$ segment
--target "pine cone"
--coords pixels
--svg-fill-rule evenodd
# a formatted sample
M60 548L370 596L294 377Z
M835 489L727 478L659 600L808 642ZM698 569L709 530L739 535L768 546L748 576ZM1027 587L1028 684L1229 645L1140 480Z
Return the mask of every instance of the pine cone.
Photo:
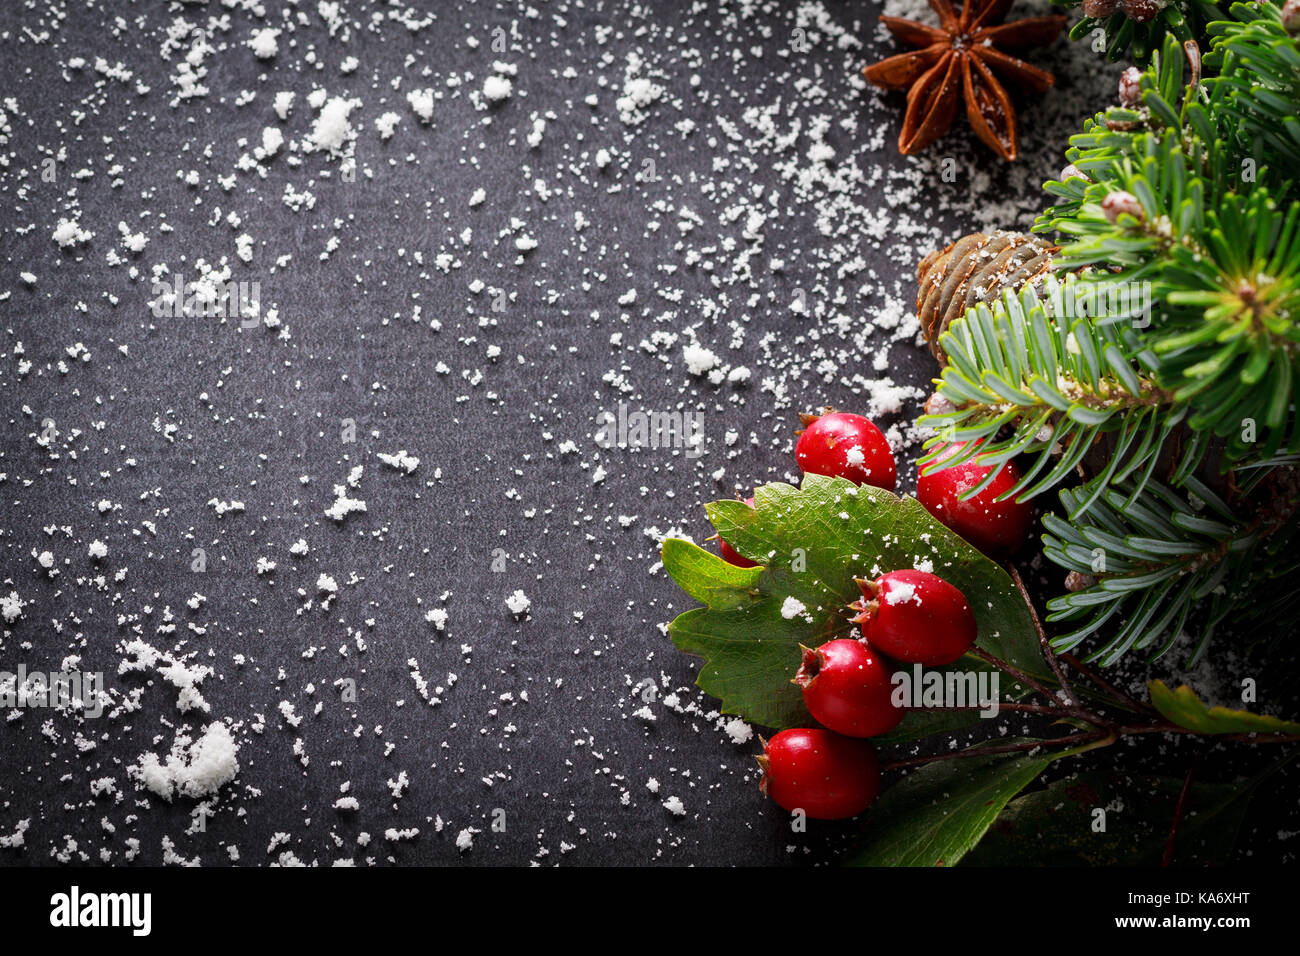
M952 322L975 304L995 300L1006 286L1017 289L1046 275L1058 248L1040 237L1009 231L999 231L991 234L975 233L965 236L943 249L928 254L918 266L918 288L917 312L925 339L936 359L946 365L946 358L938 343L939 338Z

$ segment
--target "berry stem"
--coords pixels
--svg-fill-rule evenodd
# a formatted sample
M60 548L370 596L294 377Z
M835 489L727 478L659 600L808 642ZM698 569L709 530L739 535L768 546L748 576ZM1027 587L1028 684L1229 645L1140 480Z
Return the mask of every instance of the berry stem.
M1045 658L1050 666L1065 697L1064 703L1068 706L1075 704L1075 697L1058 659L1051 647L1038 614L1018 569L1013 563L1008 562L1006 567L1028 609Z
M998 709L1010 711L1059 716L1061 709L1050 706L1004 702L998 702ZM977 704L973 705L949 706L926 706L916 709L927 711L981 711L985 709L984 705Z
M880 765L882 771L923 765L942 760L979 757L991 755L1029 751L1049 747L1086 744L1096 742L1104 747L1101 741L1113 742L1114 737L1108 729L1088 732L1073 734L1053 739L1027 741L1011 744L977 748L954 752L937 754L884 762Z
M1123 709L1138 713L1155 714L1154 709L1139 702L1107 681L1072 655L1067 654L1057 655L1052 648L1035 607L1017 567L1008 562L1007 569L1028 608L1042 647L1043 653L1067 696L1067 703L1072 704L1076 697L1065 676L1061 661L1067 663L1100 689L1110 698L1112 703ZM1076 708L1075 715L1092 722L1086 712Z
M1149 733L1171 733L1198 736L1206 736L1212 738L1256 745L1281 744L1300 742L1300 734L1261 734L1253 733L1207 734L1166 721L1155 721L1151 723L1113 727L1113 731L1120 736Z
M1045 698L1052 712L1076 718L1098 728L1105 728L1106 732L1114 732L1118 729L1113 722L1079 705L1069 701L1063 701L1047 687L1018 669L978 647L972 647L972 653L1011 676L1016 681L1032 688ZM1055 659L1049 655L1049 660Z
M1103 678L1092 669L1072 655L1063 653L1059 658L1077 671L1113 699L1116 704L1122 708L1137 713L1155 714L1154 709L1130 696Z
M944 760L965 758L1036 750L1040 748L1068 745L1091 745L1088 749L1107 746L1124 736L1147 733L1175 733L1200 736L1199 732L1167 722L1155 722L1148 724L1125 726L1104 725L1094 730L1051 739L1026 741L1015 744L970 749L883 762L880 766L882 771L923 765ZM1300 735L1221 734L1211 737L1258 745L1300 742ZM1049 713L1061 713L1060 709L1042 708Z
M970 648L971 653L1010 676L1016 681L1037 691L1047 699L1050 705L1059 711L1067 711L1071 710L1049 689L1039 681L1030 677L1020 670L996 657L978 646Z
M1194 775L1200 760L1199 756L1189 767L1178 797L1170 830L1162 858L1161 867L1167 867L1171 865L1175 849L1179 827L1185 815L1187 802Z

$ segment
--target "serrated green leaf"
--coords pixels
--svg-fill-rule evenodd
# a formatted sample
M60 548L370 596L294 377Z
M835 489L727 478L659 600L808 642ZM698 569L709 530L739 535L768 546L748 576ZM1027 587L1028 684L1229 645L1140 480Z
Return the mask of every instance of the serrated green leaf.
M797 687L790 682L800 663L799 642L814 646L822 642L800 623L780 618L780 603L769 598L748 607L727 609L729 616L725 627L719 627L715 609L697 608L678 616L669 627L669 636L678 649L704 658L696 684L722 701L722 712L739 714L748 721L768 727L782 728L814 725ZM830 640L836 635L828 632L823 639Z
M1300 723L1242 710L1235 710L1219 706L1208 707L1187 684L1172 690L1162 681L1154 680L1148 684L1152 703L1160 713L1175 724L1201 734L1267 734L1300 735Z
M669 636L680 650L705 658L696 684L722 701L722 711L774 729L811 725L799 689L789 682L800 665L799 643L811 646L856 632L846 606L860 595L854 577L875 577L887 571L920 566L949 581L966 595L976 618L979 647L1043 681L1051 681L1028 609L1006 572L937 521L915 499L835 478L807 475L801 488L777 482L756 489L753 509L735 500L715 502L705 507L719 535L741 554L765 566L734 573L722 560L687 542L668 539L663 549L665 569L688 594L707 605L681 615L669 626ZM910 740L963 727L978 719L972 712L910 713L891 739ZM968 671L989 669L983 661L968 655L954 666ZM1009 679L1001 682L1007 697L1019 696Z

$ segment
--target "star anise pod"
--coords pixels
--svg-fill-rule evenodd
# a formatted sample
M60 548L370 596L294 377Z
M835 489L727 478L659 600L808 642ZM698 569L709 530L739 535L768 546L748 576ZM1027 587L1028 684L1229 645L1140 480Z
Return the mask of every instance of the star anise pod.
M1007 161L1017 156L1017 115L1003 82L1042 93L1055 82L1053 75L1006 53L1051 44L1068 20L1062 15L1032 17L1009 23L1002 23L1013 0L964 0L960 16L950 0L927 0L940 19L938 28L906 19L881 15L880 19L900 42L917 50L892 56L865 69L865 75L873 84L886 89L907 89L907 108L898 145L902 154L918 152L947 132L957 114L959 96L964 99L968 121L980 139Z

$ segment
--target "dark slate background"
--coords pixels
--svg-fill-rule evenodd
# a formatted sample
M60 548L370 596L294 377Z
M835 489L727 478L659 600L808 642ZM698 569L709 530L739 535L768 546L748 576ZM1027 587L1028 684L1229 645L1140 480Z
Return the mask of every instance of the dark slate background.
M685 243L698 248L740 233L699 196L715 157L703 130L683 139L670 126L684 114L706 125L712 109L688 82L765 102L776 96L785 60L731 62L730 51L790 35L790 6L774 3L739 25L724 11L685 16L685 4L542 5L543 19L518 18L511 5L436 5L440 25L422 31L353 29L347 45L333 43L316 15L270 66L240 45L257 22L246 11L185 5L179 15L232 17L225 45L204 60L209 96L170 107L169 63L157 53L167 17L153 4L74 4L60 21L7 3L0 14L5 96L18 100L0 192L4 352L20 341L34 369L20 378L14 357L2 362L0 581L30 604L0 642L3 663L56 668L67 653L112 674L131 625L163 650L178 641L217 671L202 686L213 718L236 723L241 771L218 801L205 833L188 834L190 801L169 805L131 785L125 768L144 752L166 753L179 719L173 688L135 676L109 678L114 688L146 687L138 713L99 725L29 711L0 729L0 835L31 818L24 851L0 850L0 863L122 860L127 837L140 840L139 863L162 863L164 838L183 856L219 865L235 843L245 865L291 850L302 862L764 864L830 860L847 838L839 826L792 836L782 813L758 796L752 753L720 733L710 702L692 689L696 663L674 652L659 627L689 605L659 571L648 527L708 536L700 505L753 481L790 476L797 411L826 404L862 407L843 359L875 378L861 344L888 348L894 379L924 387L934 369L924 350L852 329L808 335L783 306L798 287L830 292L810 250L824 243L807 208L769 224L760 261L784 255L794 264L737 289L725 320L691 314L692 303L720 295L708 271L684 267L674 217L655 233L644 227L656 202L695 204L707 220ZM914 214L940 243L982 225L1025 226L1042 202L1035 185L1058 170L1065 136L1109 95L1114 72L1056 49L1038 58L1059 71L1060 93L1026 111L1024 162L1004 169L963 131L944 141L964 176L944 184L934 161L894 154L902 100L861 92L851 71L894 50L875 34L876 5L829 4L828 10L865 41L861 52L817 44L795 68L825 85L824 111L859 111L865 133L889 124L878 149L835 129L836 148L925 186ZM264 179L243 172L228 195L214 184L273 116L274 91L298 91L286 136L305 135L313 85L363 98L357 182L341 182L337 162L313 153L293 169L280 154ZM234 236L245 229L258 241L253 264L234 263L234 278L260 280L263 305L276 304L292 338L216 320L153 318L147 267L161 261L192 279L198 258L234 257ZM696 462L668 450L597 450L590 439L594 417L625 399L640 409L702 409L709 452ZM464 96L438 103L433 132L422 130L387 80L401 74L404 90L468 72L479 89L493 59L518 64L514 97L492 112L476 111ZM691 327L728 361L754 370L749 387L713 387L685 373L677 343L668 363L634 348L652 330ZM628 50L652 58L668 93L629 145L612 107ZM867 269L852 282L909 302L918 238L860 236ZM360 462L368 511L337 525L323 516L335 484ZM93 241L64 252L49 237L74 195ZM145 253L113 268L104 261L121 220L151 236ZM96 89L91 72L63 67L72 56L125 62L135 79ZM655 703L653 724L637 718L633 686L651 678L686 711ZM462 269L438 272L431 258L468 224L475 232ZM420 702L405 662L413 657L431 685L459 675L436 709ZM542 245L518 264L506 230L515 216ZM323 572L342 588L332 608L301 611ZM296 215L279 202L286 182L315 193L316 209ZM416 474L402 477L374 457L403 448L422 459ZM844 373L826 381L797 362L823 348ZM500 314L466 288L477 277L512 297ZM396 137L381 144L370 123L386 108L404 116ZM553 111L540 151L524 146L532 111ZM620 152L606 178L590 174L589 152L605 144ZM666 321L654 284L686 291L680 312ZM422 617L449 590L447 633L436 635ZM792 392L783 405L758 386L775 365ZM96 537L110 545L99 587L85 546ZM528 618L514 621L503 602L518 587L533 600ZM114 776L125 799L92 798L88 781ZM330 808L346 780L363 810L343 815ZM727 321L746 314L746 344L729 351ZM218 518L206 501L243 499L248 510ZM32 556L51 548L61 574L48 580ZM56 183L40 180L40 160L61 150ZM508 54L487 49L495 26L513 31ZM345 705L330 684L354 678L360 699ZM384 784L403 769L412 782L397 802ZM242 228L210 224L216 208L240 213ZM483 830L464 856L453 845L463 827ZM657 163L661 182L636 182L643 157ZM278 718L281 699L305 718L295 731ZM620 369L634 388L623 396L601 378ZM155 634L164 606L174 610L178 633ZM420 827L414 841L384 841L387 828ZM34 440L48 418L60 433L49 450ZM568 227L577 208L593 221L579 241ZM529 189L539 175L557 191L545 205ZM868 319L880 302L871 291L851 305ZM76 341L94 357L56 367ZM340 443L340 420L356 419L358 442ZM506 833L487 832L494 807L506 810ZM269 578L252 572L259 555L279 562ZM880 184L861 187L855 202L880 202ZM732 459L720 439L731 428L743 437ZM688 812L673 818L660 803L676 794ZM325 68L304 66L305 44L314 44ZM341 78L336 63L351 53L362 65ZM204 575L189 570L196 547L209 557ZM784 188L762 164L752 182ZM312 546L304 560L287 553L299 536ZM496 548L508 553L506 573L491 572ZM253 106L234 106L239 90L258 90ZM471 211L465 201L482 186L489 200ZM102 517L93 506L103 496L121 507ZM331 235L342 245L326 262L318 258ZM906 424L918 401L881 424ZM202 171L198 188L177 179L187 169ZM613 28L605 45L593 42L595 24ZM343 5L354 28L369 14ZM291 752L301 736L310 767ZM635 286L634 308L615 301ZM154 423L179 428L169 442Z

